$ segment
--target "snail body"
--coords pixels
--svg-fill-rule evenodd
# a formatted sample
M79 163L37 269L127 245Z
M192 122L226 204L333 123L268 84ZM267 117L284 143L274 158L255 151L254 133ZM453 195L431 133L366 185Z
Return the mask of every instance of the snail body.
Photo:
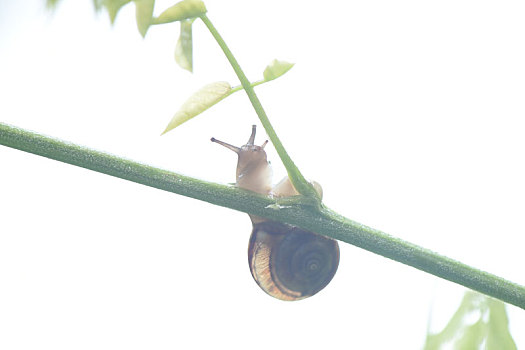
M299 300L314 295L325 287L331 280L335 274L339 263L339 247L336 241L312 232L306 231L297 227L255 216L250 215L253 227L249 242L248 253L248 260L252 276L257 283L267 294L282 300ZM271 169L264 150L267 141L260 146L254 144L255 140L256 126L254 125L248 142L243 147L237 147L212 138L211 141L218 143L238 154L238 160L236 172L236 185L241 188L262 194L278 197L287 197L299 195L287 177L272 188L271 183ZM313 184L320 195L321 191L319 184Z

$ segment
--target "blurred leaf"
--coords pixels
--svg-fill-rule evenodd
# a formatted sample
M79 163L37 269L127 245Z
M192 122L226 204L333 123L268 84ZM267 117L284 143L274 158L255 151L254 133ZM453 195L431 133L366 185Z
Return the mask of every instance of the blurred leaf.
M105 7L109 14L112 25L113 24L118 13L121 8L128 3L132 1L130 0L102 0L102 5Z
M58 5L61 1L62 0L46 0L46 7L50 10L55 10ZM102 2L105 0L93 0L93 4L96 11L99 11L102 6Z
M192 26L194 19L180 21L181 26L180 31L180 35L176 45L175 52L175 60L182 68L187 70L193 73L193 56L192 33Z
M473 312L477 309L473 304L475 302L471 299L478 294L472 294L468 293L464 296L463 300L458 309L444 329L438 334L427 335L426 344L424 350L430 350L439 349L440 345L453 340L453 339L459 331L463 325L463 321L466 316Z
M103 0L93 0L93 4L96 11L98 11L102 8L103 4Z
M426 344L423 350L438 350L444 347L455 349L480 349L515 350L516 346L512 338L508 329L508 320L505 309L504 303L498 300L490 298L476 292L470 291L466 293L460 306L444 329L440 333L434 334L427 334Z
M263 73L264 80L267 81L273 80L281 76L291 69L294 65L295 64L284 61L281 61L274 59L265 69Z
M485 337L486 330L486 326L481 317L479 320L465 329L463 335L459 336L456 340L454 344L456 349L480 349Z
M52 10L55 9L60 1L61 0L46 0L46 6L47 8Z
M196 116L215 104L219 102L231 93L231 87L229 83L225 82L216 82L205 86L194 94L184 103L171 120L166 128L161 135L173 129L192 118Z
M487 302L490 312L490 317L488 326L486 350L507 349L517 349L509 330L508 325L508 319L504 303L495 299L488 298Z
M153 24L160 24L172 22L199 17L201 15L206 13L206 8L203 2L199 0L184 0L172 6L161 13L158 17L153 19Z
M154 6L155 4L155 0L134 0L136 8L136 16L137 26L140 33L144 38L147 31L152 22Z

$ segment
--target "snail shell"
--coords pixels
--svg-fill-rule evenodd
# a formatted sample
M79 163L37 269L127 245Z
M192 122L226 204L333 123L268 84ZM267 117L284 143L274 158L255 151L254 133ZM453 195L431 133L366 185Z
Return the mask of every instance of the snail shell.
M251 272L254 279L265 292L272 296L282 300L299 300L314 295L325 287L331 280L335 274L339 261L339 248L337 242L311 232L305 231L299 228L271 221L266 221L261 223L255 224L250 239L248 257Z
M339 247L337 241L325 237L293 226L250 215L253 226L248 249L248 257L250 269L254 279L261 288L268 294L281 300L299 300L314 295L325 287L332 279L336 272L339 261ZM286 197L299 195L287 177L272 188L270 183L271 171L264 149L267 142L260 146L254 145L256 126L252 128L252 133L246 145L237 147L212 138L211 140L232 150L238 154L238 161L236 173L236 185L241 188L277 197ZM320 195L322 191L318 184L314 182L314 186Z

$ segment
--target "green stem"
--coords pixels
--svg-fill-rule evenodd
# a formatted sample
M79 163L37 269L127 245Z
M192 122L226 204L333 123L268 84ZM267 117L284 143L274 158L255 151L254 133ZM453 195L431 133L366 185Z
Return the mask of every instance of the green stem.
M251 83L250 84L251 87L255 87L257 86L265 83L269 81L263 80L259 80ZM234 87L230 90L230 94L231 94L238 91L243 90L244 90L244 87L242 86L243 85Z
M306 198L287 199L285 207L280 207L273 199L233 187L206 182L111 155L0 123L0 144L67 163L160 189L244 212L291 224L322 235L346 242L424 271L525 309L525 287L443 256L421 247L386 234L343 217L325 207L320 210L307 204Z
M260 120L275 148L287 171L289 177L297 191L301 194L310 198L315 198L320 201L319 196L313 187L304 177L286 151L269 120L250 82L247 78L234 56L220 35L207 16L203 13L200 17L211 33L226 56L239 79Z

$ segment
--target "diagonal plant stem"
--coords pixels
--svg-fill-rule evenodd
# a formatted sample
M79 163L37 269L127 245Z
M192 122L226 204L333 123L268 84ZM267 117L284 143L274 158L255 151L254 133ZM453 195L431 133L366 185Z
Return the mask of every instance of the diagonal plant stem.
M277 152L287 171L289 177L297 191L301 194L309 198L314 198L320 203L320 197L311 184L306 180L285 149L282 143L278 137L265 112L250 82L247 78L231 51L215 27L206 15L202 14L200 17L211 33L224 53L239 79L260 120Z
M285 206L279 206L280 202L270 198L230 186L221 185L199 180L111 155L0 123L0 144L13 148L82 167L156 188L248 213L291 224L322 235L346 242L472 289L525 309L525 287L443 256L431 251L348 219L326 208L318 208L309 204L305 197L287 198Z

